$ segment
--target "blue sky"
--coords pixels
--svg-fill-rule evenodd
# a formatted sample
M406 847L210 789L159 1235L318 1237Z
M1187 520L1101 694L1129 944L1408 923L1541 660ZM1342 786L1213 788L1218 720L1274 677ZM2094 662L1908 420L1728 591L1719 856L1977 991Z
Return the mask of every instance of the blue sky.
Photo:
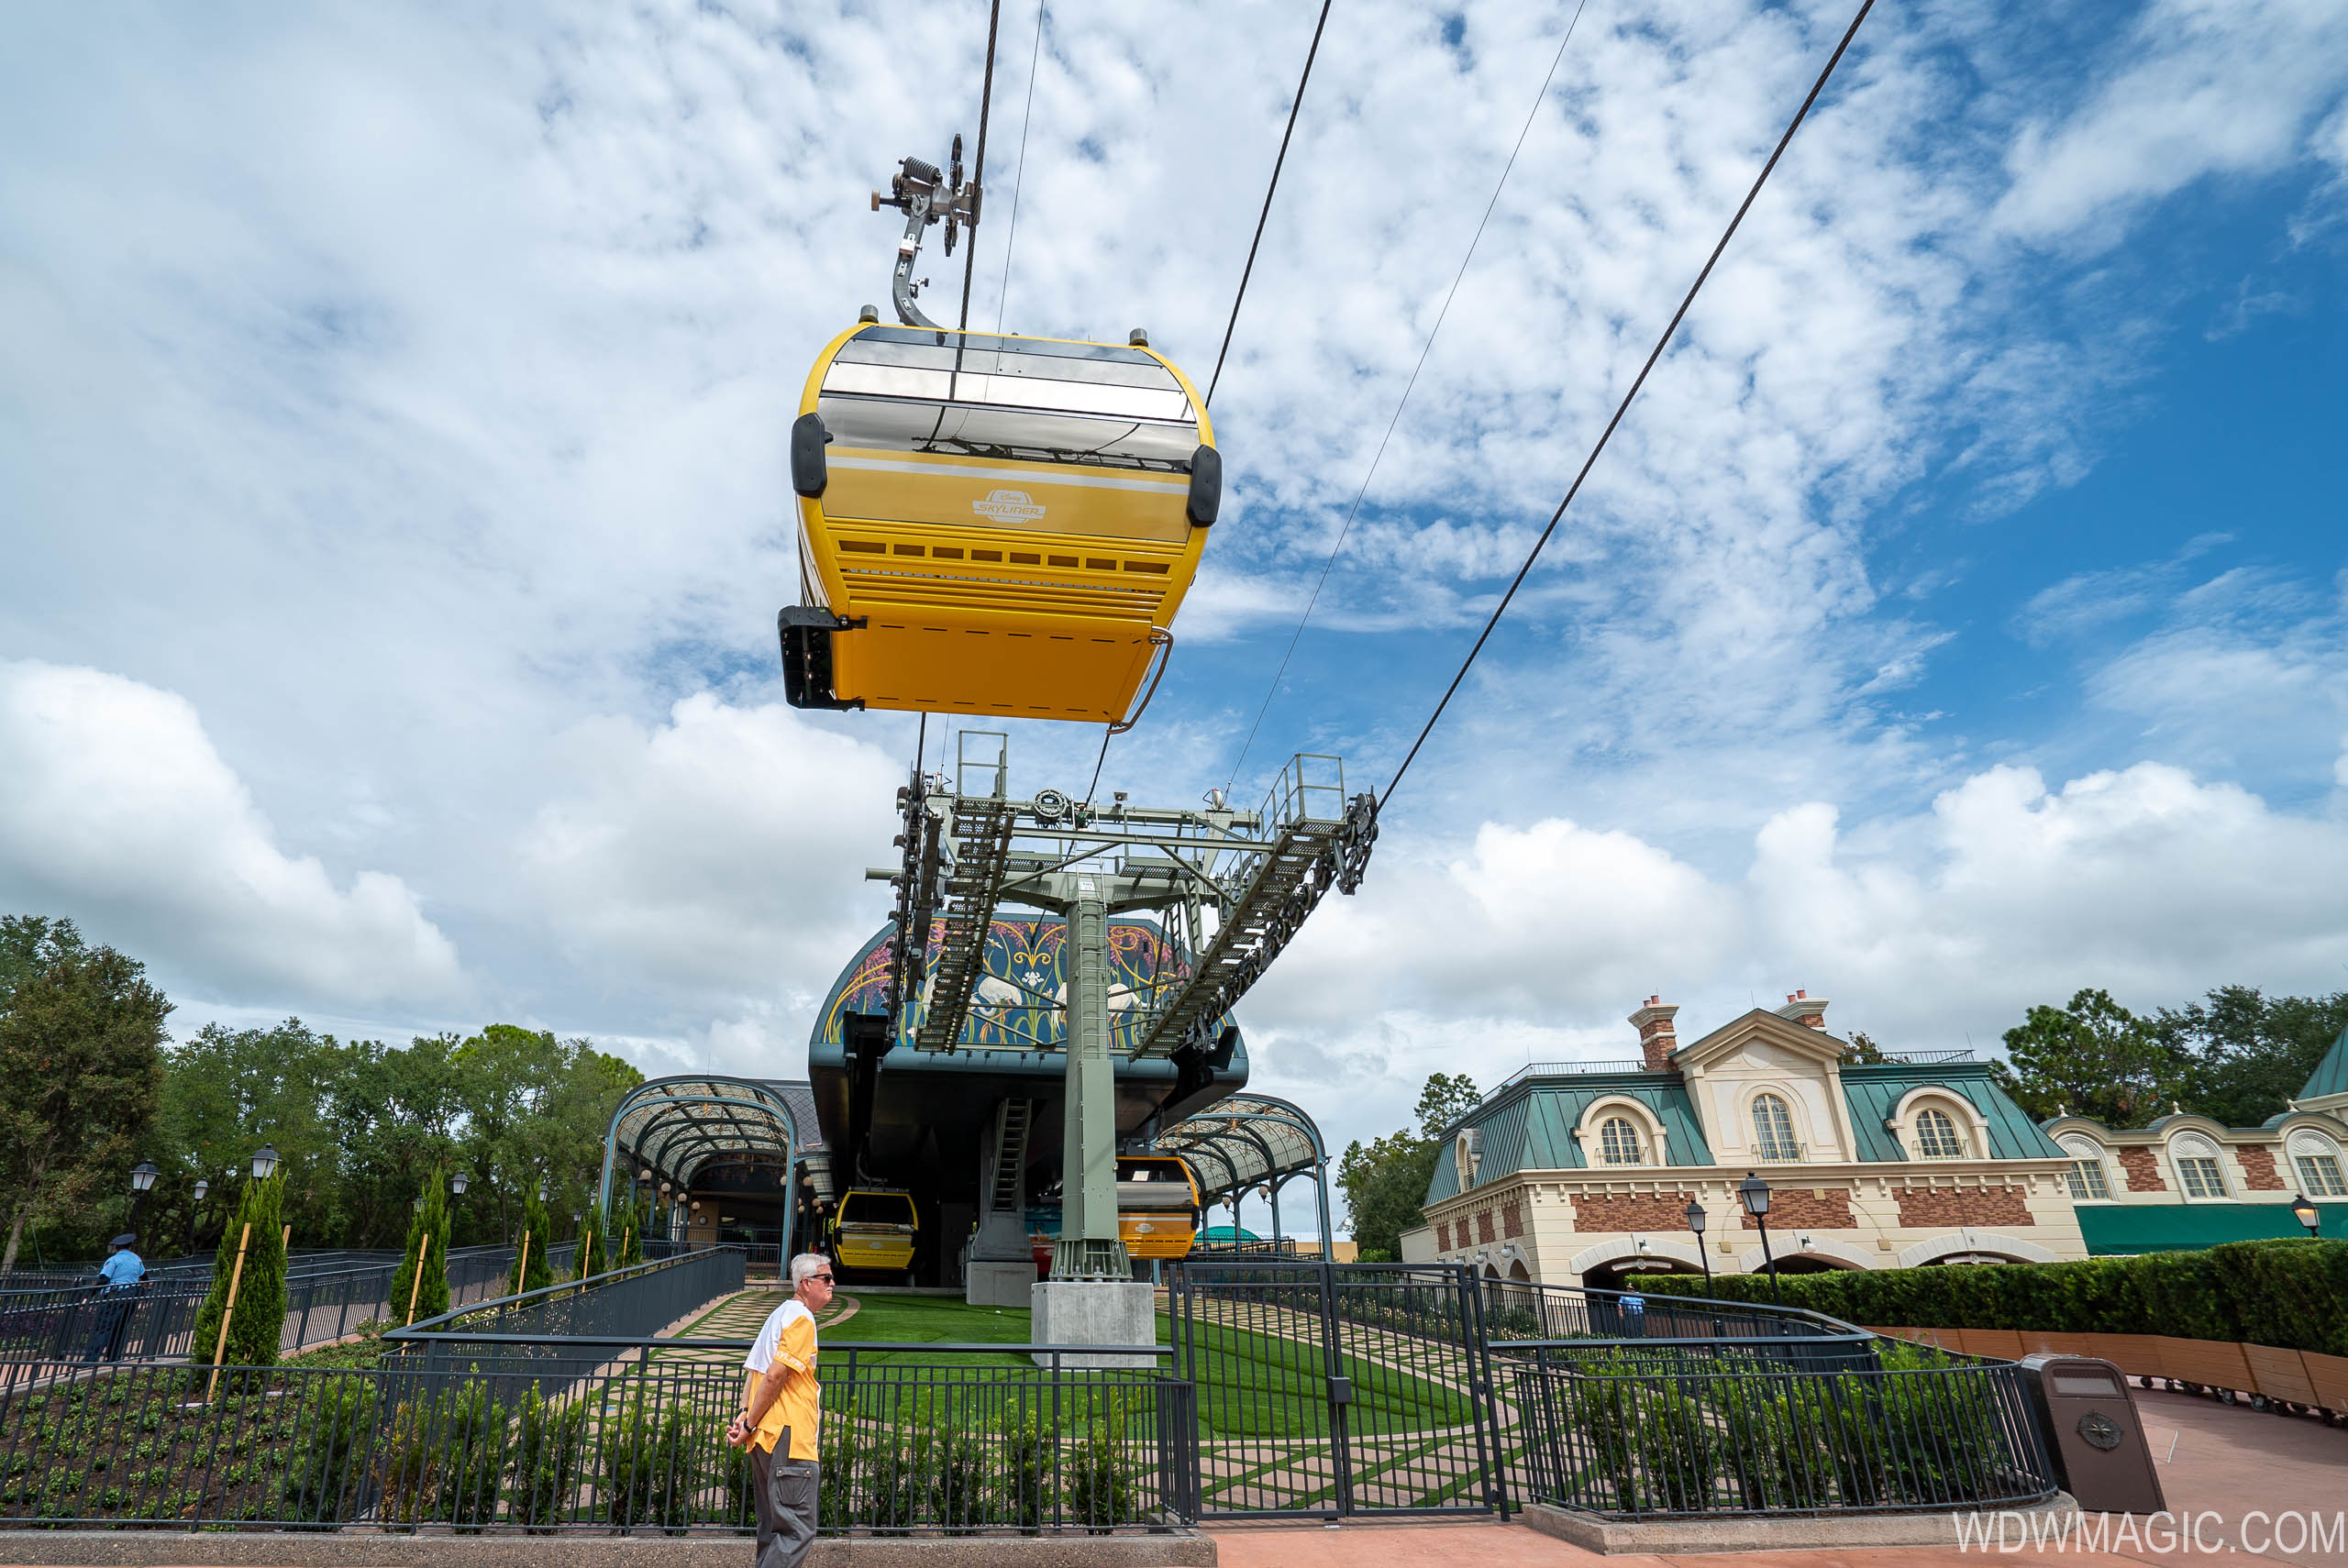
M0 68L0 907L66 913L149 960L193 1025L286 1015L389 1037L503 1018L599 1037L645 1065L795 1073L814 1003L885 910L860 867L884 856L913 720L782 708L770 636L793 584L781 437L814 349L886 287L892 228L864 204L896 160L975 131L983 7L651 4L452 11L397 6L41 15ZM2339 447L2348 226L2348 15L2318 2L1885 3L1760 203L1401 796L1363 897L1331 905L1248 1003L1259 1084L1324 1110L1339 1138L1399 1125L1425 1074L1628 1052L1630 1008L1661 991L1697 1032L1800 986L1889 1045L1988 1042L2031 1004L2099 984L2147 1009L2234 980L2289 991L2348 986L2348 678ZM1569 7L1339 3L1214 409L1232 491L1149 723L1113 750L1102 787L1182 801L1224 780L1537 93L1524 145L1240 780L1245 794L1292 749L1342 751L1357 782L1383 782L1847 17L1838 6L1590 5L1559 58ZM1137 324L1202 379L1212 364L1312 15L1269 0L1051 14L1018 166L1036 11L1006 4L976 320L1114 338ZM1098 734L1025 724L1013 742L1021 785L1081 787Z

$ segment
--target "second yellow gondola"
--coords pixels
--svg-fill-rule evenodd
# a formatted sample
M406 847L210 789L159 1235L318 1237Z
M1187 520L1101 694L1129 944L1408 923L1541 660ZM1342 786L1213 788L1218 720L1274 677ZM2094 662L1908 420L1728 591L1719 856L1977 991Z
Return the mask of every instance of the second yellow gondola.
M865 323L832 340L810 371L790 447L798 502L802 602L780 617L787 699L797 707L914 710L1117 723L1125 721L1164 652L1221 504L1221 462L1193 385L1138 332L1124 346Z

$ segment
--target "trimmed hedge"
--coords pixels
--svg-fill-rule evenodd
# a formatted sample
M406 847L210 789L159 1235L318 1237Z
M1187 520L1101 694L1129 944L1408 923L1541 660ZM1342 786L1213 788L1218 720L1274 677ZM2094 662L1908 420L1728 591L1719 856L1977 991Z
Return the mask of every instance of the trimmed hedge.
M2161 1334L2348 1355L2348 1241L2291 1239L2226 1243L2203 1252L2168 1253L2057 1264L1856 1270L1778 1276L1785 1304L1865 1326ZM1768 1303L1772 1286L1765 1275L1717 1275L1709 1292L1700 1275L1645 1275L1639 1284L1648 1293Z

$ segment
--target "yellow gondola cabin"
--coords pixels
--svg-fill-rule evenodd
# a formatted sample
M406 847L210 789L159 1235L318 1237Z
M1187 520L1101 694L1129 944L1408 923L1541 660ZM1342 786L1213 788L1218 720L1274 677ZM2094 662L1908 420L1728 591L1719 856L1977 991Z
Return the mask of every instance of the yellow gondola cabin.
M787 698L795 707L913 710L1122 723L1171 641L1170 626L1195 574L1221 500L1221 464L1195 388L1138 333L1124 346L865 323L834 339L810 371L790 445L793 484L799 499L802 603L780 617Z

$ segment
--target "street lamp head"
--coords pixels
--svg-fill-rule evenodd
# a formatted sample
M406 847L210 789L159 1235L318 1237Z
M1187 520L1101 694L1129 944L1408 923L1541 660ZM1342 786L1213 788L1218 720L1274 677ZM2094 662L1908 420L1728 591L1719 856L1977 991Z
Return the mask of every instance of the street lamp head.
M272 1145L265 1144L251 1156L250 1171L253 1180L266 1180L275 1175L281 1164L281 1157Z
M2311 1236L2319 1235L2321 1215L2316 1205L2302 1194L2296 1197L2291 1206L2291 1211L2301 1225L2306 1228Z
M468 1173L460 1169L453 1174L450 1180L450 1186L453 1195L460 1197L464 1196L470 1182L470 1177Z
M210 1189L209 1180L199 1178L194 1185L194 1200L199 1204L204 1202Z
M152 1188L160 1173L159 1168L150 1161L141 1161L130 1173L131 1188L134 1193L144 1194Z
M537 1201L543 1205L548 1198L548 1186L542 1181L538 1186L537 1191Z
M416 1212L420 1213L425 1204L425 1198L423 1194L419 1193L412 1201L412 1209Z
M1767 1184L1752 1172L1738 1186L1738 1195L1746 1211L1756 1218L1765 1217L1769 1209L1771 1194Z
M1691 1201L1687 1207L1685 1213L1686 1221L1691 1232L1700 1238L1704 1234L1707 1221L1707 1213L1700 1202Z

